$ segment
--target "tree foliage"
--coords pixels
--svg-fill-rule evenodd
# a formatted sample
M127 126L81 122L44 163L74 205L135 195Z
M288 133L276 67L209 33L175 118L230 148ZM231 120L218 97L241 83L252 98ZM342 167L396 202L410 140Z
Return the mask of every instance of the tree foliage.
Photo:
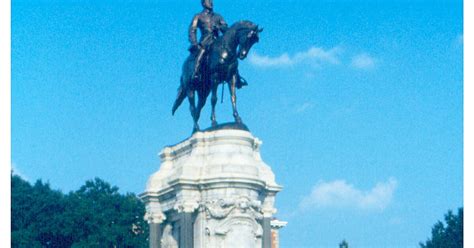
M339 244L339 248L349 248L349 246L346 240L344 240Z
M65 194L59 191L52 190L49 185L38 180L33 186L18 176L12 174L12 247L147 247L148 227L142 218L145 210L144 205L135 195L130 193L123 195L118 192L118 188L111 185L98 178L86 182L79 190Z
M450 210L445 216L445 224L439 221L433 226L431 236L425 243L420 243L421 248L458 248L463 247L463 208L460 208L457 215L454 215Z

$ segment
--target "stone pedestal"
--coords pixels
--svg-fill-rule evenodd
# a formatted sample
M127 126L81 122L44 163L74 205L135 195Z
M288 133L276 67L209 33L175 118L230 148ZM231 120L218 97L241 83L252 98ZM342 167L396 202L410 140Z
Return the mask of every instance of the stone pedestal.
M205 248L213 247L271 248L271 219L276 211L274 207L275 195L283 188L276 184L274 175L269 166L261 160L259 149L262 142L246 130L223 129L212 131L198 132L186 140L174 146L165 147L160 154L161 164L159 171L150 176L146 187L146 191L140 195L146 205L146 213L145 218L150 225L150 247L156 247Z

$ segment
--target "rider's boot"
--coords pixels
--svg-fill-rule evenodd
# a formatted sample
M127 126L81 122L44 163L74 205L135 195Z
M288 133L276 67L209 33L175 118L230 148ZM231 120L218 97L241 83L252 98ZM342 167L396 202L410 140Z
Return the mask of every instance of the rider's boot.
M201 65L203 57L204 57L205 49L199 49L198 54L196 56L195 64L193 73L192 78L193 80L197 80L199 76L200 65Z
M246 80L238 73L240 72L237 72L237 78L236 87L239 89L243 87L243 86L247 86L248 84Z

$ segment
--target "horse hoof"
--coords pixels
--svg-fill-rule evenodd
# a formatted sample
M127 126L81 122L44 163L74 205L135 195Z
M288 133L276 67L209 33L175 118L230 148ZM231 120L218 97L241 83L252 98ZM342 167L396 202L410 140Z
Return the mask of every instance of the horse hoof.
M240 117L236 117L235 120L236 123L241 124L242 123L242 119Z
M216 121L212 121L212 125L211 123L212 127L216 127L217 126L217 122Z

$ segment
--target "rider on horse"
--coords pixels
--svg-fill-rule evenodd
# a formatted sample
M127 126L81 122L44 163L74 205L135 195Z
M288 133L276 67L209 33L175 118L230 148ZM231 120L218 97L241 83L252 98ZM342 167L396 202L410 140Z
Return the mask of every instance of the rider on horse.
M215 40L219 36L219 32L224 33L228 28L228 27L222 16L217 13L213 11L213 0L200 0L203 7L203 11L195 15L189 28L189 39L191 46L189 49L191 53L196 53L193 73L192 77L195 82L199 79L199 74L202 67L204 57L207 56L210 47ZM246 80L240 77L237 83L237 88L247 85ZM197 41L196 32L199 27L201 35L199 43Z

